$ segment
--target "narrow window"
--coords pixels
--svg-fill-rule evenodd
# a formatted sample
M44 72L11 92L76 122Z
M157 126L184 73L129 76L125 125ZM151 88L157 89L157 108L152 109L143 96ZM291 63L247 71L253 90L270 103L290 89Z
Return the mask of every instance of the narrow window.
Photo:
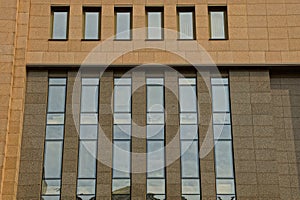
M69 7L53 7L51 8L52 16L52 39L57 40L66 40L68 36L68 25L69 11Z
M81 94L80 123L79 145L78 168L77 191L77 198L84 199L82 200L95 198L96 194L96 182L97 156L98 124L98 105L99 83L99 78L82 78Z
M163 8L161 7L148 7L146 8L147 18L147 28L148 26L147 33L147 39L152 40L159 40L163 39Z
M236 198L235 193L235 177L234 172L233 151L231 125L230 108L229 95L228 78L211 78L212 91L213 113L213 128L214 132L215 152L215 160L216 180L216 184L217 198L223 200L230 199L234 200Z
M196 78L179 78L179 92L180 114L180 133L181 155L181 187L182 199L191 200L200 200L200 178L199 155L198 156L199 148L198 129L197 106L196 83Z
M98 40L100 37L100 10L102 10L98 7L85 7L83 8L84 18L84 39L87 40Z
M113 154L112 193L112 199L115 200L121 199L124 200L131 200L131 136L131 78L114 78L114 116L113 139Z
M181 39L192 40L196 38L195 35L195 19L194 21L195 16L194 11L194 7L179 7L177 8L178 20L178 25L179 39Z
M66 96L66 78L49 78L48 95L48 106L47 110L46 131L45 141L44 156L43 178L42 181L42 199L48 199L59 200L60 198L62 173L61 175L62 167L62 158L64 139L65 110Z
M227 17L227 7L225 6L209 6L208 9L209 13L210 25L210 38L213 39L228 39Z
M146 199L148 200L154 199L161 200L165 200L165 187L166 183L165 178L165 134L164 127L165 123L164 114L164 78L146 78L147 90L147 194Z
M116 26L115 24L116 34L115 39L118 40L129 40L131 39L132 19L132 8L115 8Z

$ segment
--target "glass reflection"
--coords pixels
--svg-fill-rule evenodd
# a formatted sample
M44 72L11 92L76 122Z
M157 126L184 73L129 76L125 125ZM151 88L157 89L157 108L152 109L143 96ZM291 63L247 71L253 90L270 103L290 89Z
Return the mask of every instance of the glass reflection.
M46 128L46 140L60 140L58 139L62 140L64 136L64 126L62 125L56 126L58 125L48 125Z
M148 113L147 116L147 123L150 124L164 124L164 113Z
M66 39L67 37L67 26L68 12L54 12L53 17L53 36L52 34L53 39Z
M216 174L218 178L224 177L225 178L233 178L233 169L232 150L231 141L219 141L215 143L216 170Z
M114 102L114 112L129 112L131 109L131 86L115 86L114 91L114 97L115 95Z
M183 179L182 182L182 193L185 194L199 194L200 192L200 181L197 179Z
M59 124L63 125L64 123L64 114L47 114L47 124Z
M116 39L122 39L126 40L130 39L131 35L130 31L131 21L131 13L129 12L117 12L116 15L117 19L116 20Z
M99 37L99 12L85 12L85 39L98 39Z
M44 177L49 178L59 178L61 177L61 173L62 153L62 147L63 143L60 141L47 141L45 144L45 149L44 168Z
M229 112L229 96L227 87L223 86L215 86L213 87L212 88L213 102L213 111L216 112Z
M225 19L225 13L222 11L211 11L210 13L211 31L211 38L214 39L225 39L225 23L224 25Z
M194 39L193 15L193 12L179 12L179 39Z
M198 142L196 141L181 141L181 164L182 170L181 168L182 173L182 177L199 177L199 170L198 161L199 157L198 156Z
M96 157L97 145L96 141L81 141L80 143L79 150L79 154L78 173L78 178L95 178L96 176Z
M162 39L162 28L161 30L162 24L162 12L149 12L147 13L148 19L148 39Z
M163 179L148 179L147 182L147 194L164 194L165 192L165 180Z
M98 127L97 125L80 125L80 139L97 139Z
M159 139L163 140L164 138L164 125L148 125L147 128L147 138L150 139Z
M113 161L114 165L113 170L113 177L122 178L129 178L130 176L130 142L128 141L114 141L113 156Z
M95 180L91 179L80 179L82 180L78 180L77 187L77 194L81 195L84 194L95 194L95 184L96 184Z
M197 99L196 90L195 86L180 86L179 90L180 94L180 110L183 112L192 112L196 111L196 101Z
M130 180L128 179L113 179L112 186L112 193L113 195L120 194L118 195L123 194L130 194Z
M59 180L43 180L42 183L42 194L45 195L59 195L60 193L61 187L60 189L61 185L61 181Z
M180 123L183 124L197 124L197 114L195 113L181 113L180 116Z
M114 124L131 124L131 114L114 114Z
M181 125L180 128L180 139L189 139L191 140L198 139L198 126L196 125Z
M48 105L48 112L64 112L65 106L65 99L66 93L65 95L66 89L66 87L64 86L50 86L49 88Z
M234 194L235 192L234 184L234 180L232 179L218 179L216 180L217 188L217 193L220 194Z
M162 141L148 141L147 144L147 176L150 177L160 177L164 178L164 142Z
M82 86L82 91L81 108L81 112L97 112L98 108L98 86Z

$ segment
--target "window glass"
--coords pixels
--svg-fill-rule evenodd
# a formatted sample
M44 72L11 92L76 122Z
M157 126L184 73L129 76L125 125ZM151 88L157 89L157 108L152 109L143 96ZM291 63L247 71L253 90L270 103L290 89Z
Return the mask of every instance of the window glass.
M42 200L60 200L60 196L42 196Z
M200 198L201 200L200 195L188 195L184 194L183 196L182 194L182 199L187 200L200 200Z
M99 12L85 12L85 39L98 39L99 37Z
M131 137L131 125L114 125L114 139L130 139Z
M80 139L97 139L98 127L97 125L81 125L80 128Z
M96 184L95 180L78 180L77 190L77 194L94 194L95 192L95 184Z
M129 12L117 12L116 15L116 39L127 40L129 40L131 37L130 28L131 30L131 13Z
M115 98L114 107L114 112L129 112L131 109L131 86L115 86L114 93Z
M47 114L47 124L59 124L63 125L64 123L64 114Z
M147 128L147 138L150 139L159 139L163 140L164 138L164 125L148 125Z
M149 193L156 194L164 194L165 192L165 180L163 179L148 179L147 182L147 194L151 194Z
M234 180L232 179L218 179L216 180L217 188L217 193L220 194L234 194L235 192L234 184Z
M67 37L67 28L68 12L58 12L54 11L53 14L53 29L52 38L55 39L66 39Z
M147 118L148 124L164 124L164 114L162 113L149 113L148 115L147 113Z
M81 112L97 112L98 108L98 86L82 86L82 91L81 108Z
M113 156L114 169L113 170L113 177L122 178L129 178L130 176L130 142L128 141L114 141Z
M199 183L200 181L196 179L183 179L182 182L182 193L185 194L199 194L200 192L200 183Z
M213 87L212 88L213 102L213 111L216 112L229 112L229 99L228 88L225 86L215 86Z
M193 12L179 12L179 39L194 39L194 32Z
M62 149L63 143L60 141L47 141L45 145L45 149L44 168L44 176L48 178L59 178L61 177L61 173L62 153Z
M211 31L211 38L214 39L224 39L226 38L225 31L225 23L224 25L225 19L225 13L222 11L211 11L210 13Z
M130 194L130 180L128 179L113 179L112 186L112 193L113 195L122 194ZM123 199L122 197L121 199Z
M180 128L180 139L189 139L191 140L198 139L198 126L196 125L181 125Z
M182 163L181 161L182 170L181 168L182 177L199 177L199 168L198 164L199 160L198 153L198 142L196 141L181 141L181 157Z
M98 114L81 114L80 119L80 123L83 124L98 124Z
M79 158L78 173L78 177L81 178L95 178L96 174L96 159L97 143L94 141L80 141L79 152Z
M164 142L162 141L148 141L147 144L147 167L148 177L164 177Z
M157 86L148 86L147 89L147 97L148 95L147 104L147 108L148 112L162 112L164 108L163 99L164 95L163 94L163 87Z
M214 139L229 139L233 138L231 136L231 126L229 125L214 125Z
M197 124L197 114L195 113L181 113L180 116L180 123L183 124Z
M148 39L162 39L162 12L147 12L148 22Z
M114 114L114 123L117 124L131 124L131 114Z
M224 177L225 178L233 178L233 166L232 153L232 149L231 142L229 141L219 141L215 143L215 148L216 166L216 174L218 178Z
M60 193L61 185L61 181L59 180L43 180L42 183L42 195L59 195Z
M48 125L46 128L46 140L57 140L61 139L62 141L64 134L64 126L62 125Z
M49 87L48 108L48 112L64 112L65 106L65 98L66 94L65 93L66 87L64 86L51 86Z
M180 104L180 108L182 112L192 112L196 111L196 101L197 99L196 90L195 86L180 86Z

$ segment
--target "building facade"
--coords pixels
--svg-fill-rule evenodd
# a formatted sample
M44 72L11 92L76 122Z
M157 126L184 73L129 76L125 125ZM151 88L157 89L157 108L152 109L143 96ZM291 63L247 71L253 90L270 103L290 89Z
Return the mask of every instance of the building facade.
M0 0L0 199L9 200L107 199L137 200L148 199L226 200L271 199L300 199L300 86L300 2L296 0L158 0L149 1L129 0L117 1L99 0Z

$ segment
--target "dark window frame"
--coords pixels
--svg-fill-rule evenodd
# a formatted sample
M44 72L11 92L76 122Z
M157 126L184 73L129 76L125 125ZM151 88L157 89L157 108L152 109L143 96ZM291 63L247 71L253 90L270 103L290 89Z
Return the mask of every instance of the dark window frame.
M133 20L133 8L131 7L115 7L114 10L114 19L115 17L114 24L114 35L115 33L114 40L117 41L131 41L133 39L132 36ZM120 33L117 33L117 13L128 13L128 12L130 13L130 17L129 22L130 23L129 30L130 34L129 32L129 38L127 39L118 39L116 36Z
M70 12L70 6L51 6L51 22L50 37L49 41L67 41L69 36L69 28ZM54 22L54 13L56 12L67 12L67 16L66 33L66 38L62 39L59 39L53 38Z
M209 31L210 39L208 40L229 40L229 36L228 21L228 17L227 6L208 6L208 10L209 26ZM211 12L223 12L224 14L224 38L212 38L211 19Z
M188 41L191 40L195 40L197 39L196 32L196 20L195 7L193 6L179 6L176 8L177 20L177 26L178 36L178 40ZM190 39L188 39L180 38L180 18L179 14L182 13L189 13L187 12L192 12L192 17L193 23L192 21L193 31L193 37Z
M163 41L164 39L164 7L156 6L147 6L146 8L145 6L146 18L146 25L147 29L148 29L149 26L148 13L153 12L161 12L161 38L159 39L149 39L148 32L148 30L147 30L146 35L146 41Z
M83 21L82 21L83 26L82 33L83 36L82 41L100 41L101 39L101 23L102 25L101 21L102 19L101 14L102 8L99 6L83 6L82 10L83 16L82 14L83 18ZM86 28L86 13L89 12L97 12L98 14L98 38L92 39L87 39L85 38Z

